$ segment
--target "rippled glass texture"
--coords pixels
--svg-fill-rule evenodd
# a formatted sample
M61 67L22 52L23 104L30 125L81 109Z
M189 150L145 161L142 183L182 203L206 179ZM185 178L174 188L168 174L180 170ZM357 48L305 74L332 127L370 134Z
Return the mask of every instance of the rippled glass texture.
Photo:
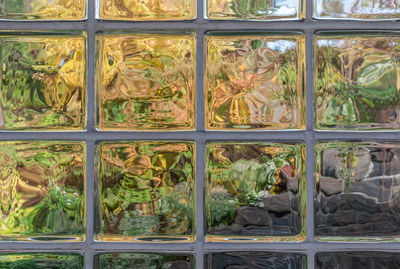
M189 130L194 128L196 86L195 63L195 34L159 33L131 33L129 34L101 34L97 36L97 80L98 114L97 125L100 130Z
M39 241L68 240L83 240L85 231L85 201L86 147L83 142L49 141L26 141L8 142L0 142L0 240L30 240Z
M314 0L314 18L321 19L336 19L359 20L394 20L400 18L400 1L398 0L325 0Z
M334 268L341 269L351 269L355 268L370 269L396 269L400 268L400 257L399 253L391 252L366 251L362 252L327 252L317 253L315 259L315 269L330 269Z
M98 0L100 5L99 12L99 18L103 20L114 20L137 21L166 21L191 20L196 18L196 0L157 0L151 1L131 0L127 1L115 0Z
M0 20L70 20L82 20L86 18L86 0L0 0Z
M207 0L207 18L214 20L292 20L301 19L305 17L304 9L305 1L301 0Z
M360 142L329 142L317 144L316 190L315 233L322 240L357 240L361 237L365 237L364 240L388 240L399 238L400 234L400 144L388 143Z
M206 97L206 128L214 130L224 130L303 129L305 120L304 109L304 36L298 33L288 34L262 34L246 35L242 34L234 35L226 33L210 33L206 38L207 55L206 60L206 77L205 81Z
M97 237L101 241L182 241L186 242L193 241L194 225L195 147L193 142L167 141L137 141L133 142L122 142L118 143L104 142L97 147L99 192L100 226Z
M210 253L206 255L206 269L236 268L257 269L301 269L306 268L306 256L302 254L289 253L273 252L249 252L244 251L240 252L224 252Z
M175 269L190 269L195 268L195 261L193 255L181 254L177 254L141 253L104 253L96 256L95 259L95 268L102 269L117 269L122 268L149 269L164 269L168 268Z
M49 130L83 130L86 125L86 74L86 34L48 33L4 33L0 33L0 47L1 55L0 62L1 66L0 73L0 130L44 131Z
M205 207L208 241L223 241L227 240L236 241L242 240L265 241L291 241L304 239L303 234L305 210L305 197L301 197L305 189L305 182L303 161L304 157L304 144L278 144L255 142L213 142L206 145L206 158Z
M82 255L73 253L0 253L0 268L3 269L69 269L84 269L84 259Z
M352 130L389 129L400 128L399 107L400 103L399 94L400 82L399 78L400 72L399 64L400 56L400 34L382 32L378 33L338 33L320 32L315 39L315 103L316 129L345 129Z

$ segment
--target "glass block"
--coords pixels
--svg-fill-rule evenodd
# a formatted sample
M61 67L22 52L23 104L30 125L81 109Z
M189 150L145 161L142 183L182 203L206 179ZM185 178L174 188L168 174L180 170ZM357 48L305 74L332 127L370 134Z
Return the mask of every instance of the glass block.
M205 212L206 221L207 241L299 241L304 239L305 219L305 178L303 161L304 157L304 144L289 144L254 142L212 142L207 144L206 151Z
M343 241L364 240L398 240L400 236L400 143L352 142L334 142L318 143L316 147L316 163L315 232L319 240Z
M156 253L103 253L95 256L95 268L102 269L130 268L157 269L171 268L172 269L190 269L195 268L195 260L193 256L188 254L177 254L171 253L166 254Z
M98 18L104 20L114 20L137 21L168 21L191 20L196 18L196 0L164 0L148 1L132 0L123 2L116 0L99 0L99 11Z
M257 20L261 21L266 20L299 20L305 18L305 1L299 0L262 0L258 1L246 0L207 0L207 17L212 20Z
M399 33L382 31L369 33L345 32L319 32L315 39L315 105L316 129L344 129L349 130L394 129L400 127L400 117L398 112L400 101L399 96L400 82L399 78L400 70L396 65L400 57L400 38Z
M395 20L400 18L399 0L386 0L382 1L366 0L314 0L314 12L313 17L317 19L330 19L361 20Z
M242 33L235 34L227 33L210 33L206 38L206 76L205 80L206 98L206 128L210 130L239 130L288 129L303 129L305 125L304 84L304 56L305 52L304 37L301 33L283 34L274 34L256 33L249 35Z
M212 253L206 254L205 268L208 269L234 268L259 269L263 268L272 269L301 269L306 268L307 263L306 259L306 255L293 253L273 252L256 252L254 251L250 252L243 251L239 252L222 252Z
M99 188L98 207L100 211L98 219L97 240L102 241L130 241L137 242L150 241L155 242L160 241L189 242L194 240L194 214L195 162L195 146L194 142L174 141L135 141L131 142L103 142L97 147L98 179Z
M399 253L390 252L370 251L366 251L362 252L358 251L351 252L325 252L317 253L315 259L315 269L329 269L333 268L342 269L351 269L355 268L370 269L396 269L400 268L400 257Z
M38 32L20 33L14 32L10 33L0 32L0 48L2 55L0 62L1 66L0 95L0 130L44 131L57 130L63 131L82 130L86 127L86 90L87 86L86 75L86 33L52 33Z
M54 269L58 268L79 269L84 269L84 259L83 255L74 253L0 253L0 268L3 269Z
M0 240L13 241L53 241L57 240L68 241L80 241L85 239L85 209L86 147L84 142L50 141L2 141L0 147Z
M182 130L194 130L195 120L196 72L195 59L195 33L136 33L112 34L97 34L97 88L98 108L97 127L101 130Z
M62 20L66 21L79 20L84 20L86 17L86 0L67 0L69 1L60 0L1 0L0 15L0 20Z

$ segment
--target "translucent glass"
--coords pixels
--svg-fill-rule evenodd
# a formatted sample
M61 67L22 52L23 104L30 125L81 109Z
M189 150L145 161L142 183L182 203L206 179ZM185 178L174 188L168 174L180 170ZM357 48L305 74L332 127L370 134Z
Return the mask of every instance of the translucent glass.
M73 20L82 20L86 18L86 0L0 0L0 20L66 20L70 21Z
M87 85L86 76L86 35L77 33L73 34L36 32L22 33L14 32L10 33L0 32L0 48L2 56L0 60L1 71L0 88L0 130L48 131L53 130L83 130L86 125L86 89Z
M164 269L168 268L175 269L188 269L195 268L195 261L193 256L185 254L175 254L167 253L169 254L147 253L134 253L106 253L100 254L95 256L95 268L100 269L117 269L122 268L149 269Z
M132 0L128 1L110 0L99 0L99 18L103 20L115 20L138 21L147 21L190 20L196 18L196 0L160 0L150 1Z
M305 16L305 1L301 0L255 0L257 1L249 0L207 0L207 18L214 20L290 20L303 19Z
M254 241L291 241L304 239L305 207L305 181L303 159L304 161L304 144L287 144L252 142L213 142L207 144L206 153L205 209L207 228L207 241L241 241L245 240Z
M239 34L235 35L224 33L212 33L206 37L206 76L205 80L206 100L206 128L210 130L236 130L289 129L301 129L305 127L304 84L304 57L305 51L304 36L298 33L269 35L256 33L251 35Z
M349 32L345 33L319 32L315 39L315 103L316 129L341 129L354 130L389 129L400 128L399 106L400 102L399 94L400 82L399 78L400 70L397 63L400 58L400 36L395 33L380 32L364 33Z
M374 0L314 0L314 18L321 19L336 19L359 20L394 20L400 18L400 0L382 0L378 1Z
M84 269L84 258L82 255L73 253L0 253L0 269L56 269L60 268L71 269Z
M140 33L116 34L101 34L97 36L97 94L98 102L97 106L98 112L97 125L100 130L189 130L194 129L195 119L195 91L196 87L195 62L195 34Z
M86 160L86 147L83 142L47 141L7 141L0 143L0 239L9 241L18 240L51 241L60 240L64 241L81 240L85 239L85 196Z
M400 268L400 257L399 253L391 252L369 251L359 252L361 251L355 251L351 252L327 252L317 253L315 259L315 269L330 269L334 268L347 269L357 268L368 269L396 269Z
M102 143L97 147L99 194L99 226L97 240L104 241L180 241L184 242L193 241L194 229L195 144L191 142L167 141L136 141L115 143L109 142Z
M316 170L315 223L315 232L319 240L351 241L360 240L398 240L400 236L400 143L350 142L328 142L317 144L316 159L317 163Z

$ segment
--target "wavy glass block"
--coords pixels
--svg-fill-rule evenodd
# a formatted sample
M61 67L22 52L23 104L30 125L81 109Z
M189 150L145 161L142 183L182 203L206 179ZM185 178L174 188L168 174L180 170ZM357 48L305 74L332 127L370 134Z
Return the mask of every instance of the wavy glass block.
M40 269L42 268L51 269L55 268L82 269L84 268L84 259L83 255L74 253L33 253L35 252L29 253L28 252L22 253L17 253L0 253L0 269Z
M172 141L135 141L131 142L104 142L97 147L98 179L99 190L98 205L100 212L98 217L97 240L102 241L152 241L189 242L194 240L194 208L195 168L195 146L194 142Z
M257 20L261 21L266 20L299 20L305 18L305 1L301 0L259 0L255 1L249 0L206 0L207 8L207 18L213 20Z
M86 90L87 86L86 73L86 33L14 32L8 33L0 31L0 49L2 56L0 60L1 69L0 88L0 130L43 131L57 130L62 131L83 130L86 125Z
M304 37L301 33L296 32L284 34L248 33L250 34L239 33L235 34L219 32L206 35L206 76L205 80L206 108L206 128L210 130L252 130L275 129L301 129L305 128L304 79L305 72L304 63L305 48Z
M61 20L65 21L82 20L86 19L86 0L0 0L0 20Z
M195 259L193 255L183 254L167 253L169 254L155 253L132 253L125 252L127 253L105 253L99 254L95 256L95 268L102 269L130 268L157 269L171 268L172 269L190 269L195 268Z
M400 268L400 257L399 253L391 252L369 251L354 251L350 252L325 252L317 253L315 257L315 268L318 269L332 269L330 268L347 269L359 268L366 269L396 269Z
M360 20L395 20L400 18L400 0L385 0L381 1L371 0L314 0L314 10L313 17L317 19L329 19Z
M96 69L97 79L97 127L101 130L193 130L195 123L196 70L195 61L195 33L129 33L119 34L113 34L100 34L96 36L97 48L97 65Z
M103 20L114 20L137 21L168 21L191 20L196 19L196 0L164 0L148 1L132 0L128 1L110 0L97 0L99 7L97 18Z
M316 144L316 163L315 232L319 240L343 241L368 240L399 240L400 236L400 143L353 142L328 142Z
M247 251L235 252L219 252L206 254L205 263L206 264L205 269L237 268L262 269L260 268L275 269L302 269L306 268L307 261L306 260L306 255L302 254L291 253L275 252L265 252Z
M398 32L384 32L361 33L353 32L319 32L315 38L315 53L314 57L315 79L315 105L316 129L345 129L349 130L396 129L400 128L400 117L399 113L400 103L399 91L400 86L398 62L400 58L400 37Z
M85 202L86 198L85 189L86 167L86 146L84 142L60 141L2 141L0 147L0 240L13 241L25 240L38 241L80 241L85 239Z
M213 142L207 144L206 151L205 214L206 221L207 241L299 241L304 239L305 219L305 203L304 148L304 144L288 144L253 142Z

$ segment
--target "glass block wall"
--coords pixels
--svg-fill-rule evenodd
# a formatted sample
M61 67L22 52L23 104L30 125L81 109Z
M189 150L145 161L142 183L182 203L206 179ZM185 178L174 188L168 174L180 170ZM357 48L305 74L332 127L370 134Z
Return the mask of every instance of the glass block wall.
M161 1L79 0L61 1L39 0L2 0L0 12L0 268L319 268L390 268L400 268L400 228L399 57L399 3L395 1L261 0L175 0Z

